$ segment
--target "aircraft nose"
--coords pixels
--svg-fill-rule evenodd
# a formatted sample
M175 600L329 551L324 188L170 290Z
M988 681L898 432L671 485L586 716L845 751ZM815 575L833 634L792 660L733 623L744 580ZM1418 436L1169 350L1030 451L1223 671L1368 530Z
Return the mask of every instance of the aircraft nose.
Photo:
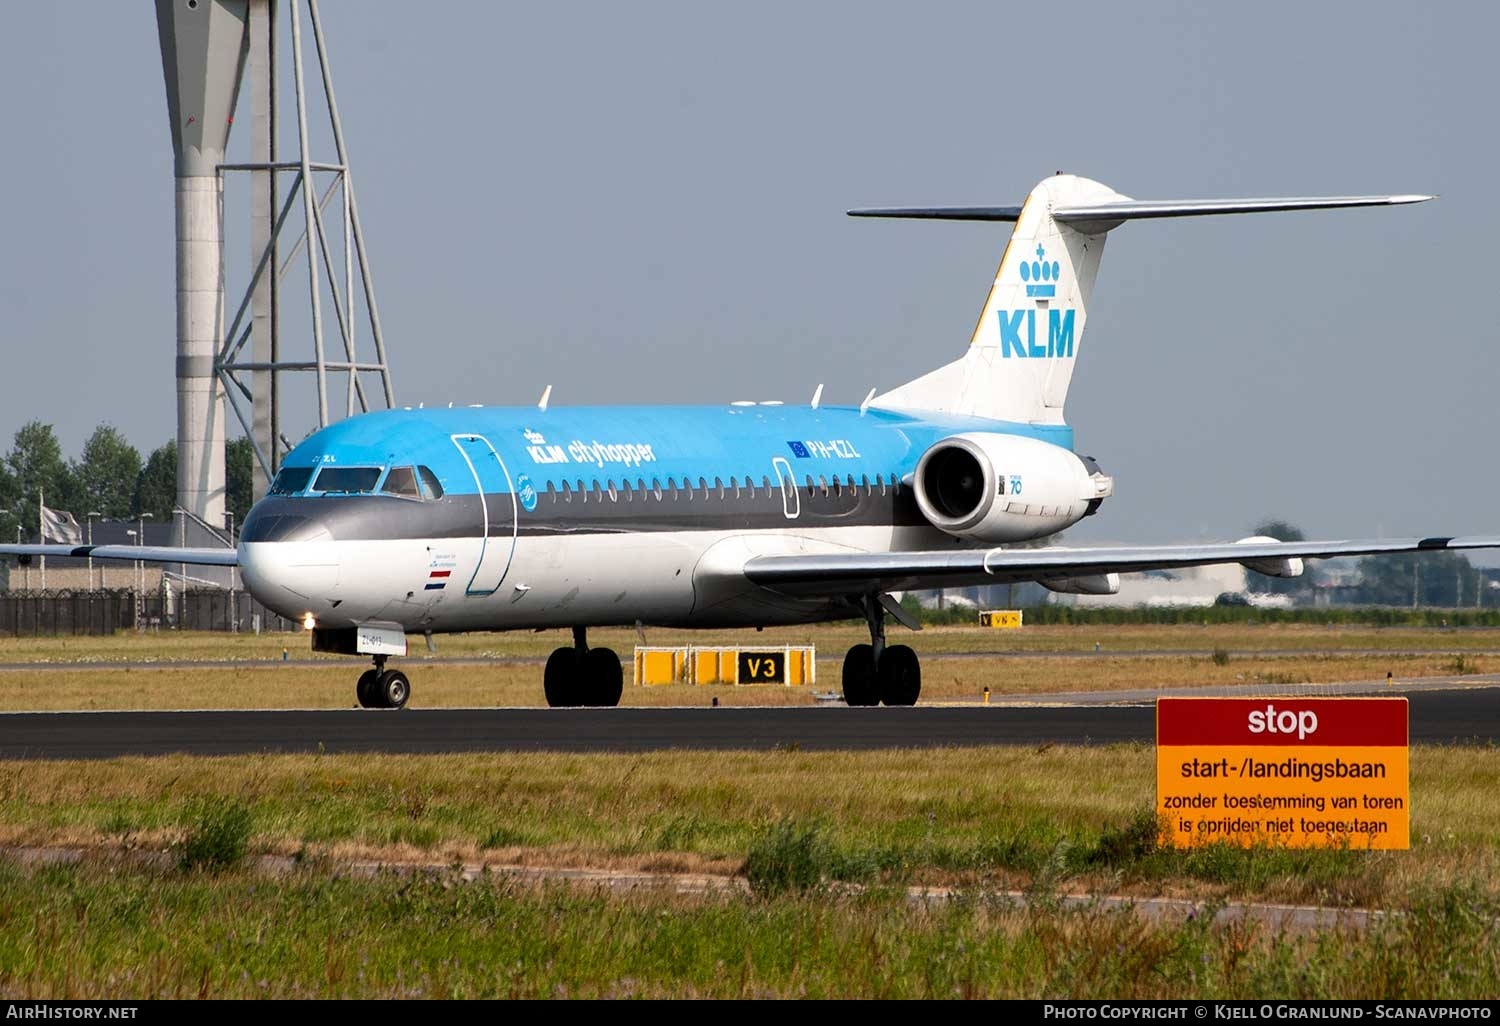
M310 612L317 613L328 608L340 581L340 565L335 545L330 534L324 529L322 538L293 541L268 541L243 543L238 550L242 575L251 594L262 604L284 616L298 618Z

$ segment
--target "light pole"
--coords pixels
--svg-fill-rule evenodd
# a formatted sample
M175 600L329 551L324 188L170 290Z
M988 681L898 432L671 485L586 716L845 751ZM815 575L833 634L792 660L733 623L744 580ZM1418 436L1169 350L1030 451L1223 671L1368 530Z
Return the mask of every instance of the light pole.
M144 618L145 609L144 602L144 563L139 558L136 563L138 623L138 630ZM138 516L138 529L136 535L136 543L138 547L144 547L144 520L153 518L151 513L141 512Z
M230 615L232 632L237 633L239 628L237 597L237 567L232 564L230 568L231 580L230 590L231 610ZM231 510L225 510L225 516L228 534L228 542L231 549L235 549L235 513Z
M25 589L29 594L30 590L30 561L28 558L25 563ZM23 540L23 530L22 526L18 524L16 529L17 533L17 545L22 544Z
M92 524L94 519L103 516L99 511L91 511L86 513L87 525L87 544L92 547ZM94 591L94 574L92 558L92 549L90 551L87 562L88 586L90 591Z

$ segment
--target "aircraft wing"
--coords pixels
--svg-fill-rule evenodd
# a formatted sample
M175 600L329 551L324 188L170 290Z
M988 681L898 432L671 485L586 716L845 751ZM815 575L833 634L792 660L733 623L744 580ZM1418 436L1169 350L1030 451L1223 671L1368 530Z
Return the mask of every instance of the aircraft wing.
M237 550L228 548L201 548L157 546L36 544L0 544L0 555L66 557L173 563L213 566L237 566Z
M1500 548L1500 535L1370 540L1279 542L1261 541L1184 545L1078 548L1074 547L1014 548L760 556L749 559L742 570L750 581L773 591L796 596L851 595L1042 580L1234 563L1272 563L1282 560L1490 548Z

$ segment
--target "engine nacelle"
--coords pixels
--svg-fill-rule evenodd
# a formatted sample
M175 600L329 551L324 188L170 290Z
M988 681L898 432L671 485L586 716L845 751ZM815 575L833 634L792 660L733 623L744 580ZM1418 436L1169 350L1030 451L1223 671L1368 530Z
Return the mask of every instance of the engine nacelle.
M1295 578L1304 574L1305 566L1303 559L1299 557L1282 558L1250 559L1241 561L1242 565L1248 569L1273 577L1284 578ZM1235 544L1276 543L1278 539L1268 536L1252 536L1238 540Z
M1096 595L1113 595L1118 593L1120 586L1120 575L1116 573L1101 574L1045 579L1037 581L1044 587L1054 592L1065 594Z
M934 526L957 537L990 543L1025 540L1052 534L1095 512L1103 499L1112 494L1113 482L1095 464L1066 449L1034 439L998 433L974 432L947 437L934 444L920 459L914 477L914 493L921 511Z

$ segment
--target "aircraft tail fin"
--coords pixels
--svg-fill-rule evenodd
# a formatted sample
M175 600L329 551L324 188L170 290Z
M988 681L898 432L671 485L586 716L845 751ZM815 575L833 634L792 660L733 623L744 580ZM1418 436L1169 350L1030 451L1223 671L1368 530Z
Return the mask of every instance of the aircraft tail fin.
M890 409L950 412L1024 423L1059 424L1087 319L1087 311L1107 233L1130 220L1389 205L1418 202L1432 197L1415 195L1147 201L1132 199L1088 178L1060 174L1040 182L1020 207L917 207L856 209L849 216L864 217L999 221L1016 223L965 355L957 360L874 398L870 405Z

